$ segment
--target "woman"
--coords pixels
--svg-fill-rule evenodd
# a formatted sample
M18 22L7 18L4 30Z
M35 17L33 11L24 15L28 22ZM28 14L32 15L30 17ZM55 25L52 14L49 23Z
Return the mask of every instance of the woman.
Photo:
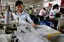
M46 15L46 9L44 8L42 9L41 9L39 13L40 20L41 22L44 18L45 13Z
M50 20L53 22L54 22L54 29L58 29L56 27L58 23L58 22L55 18L56 13L57 14L61 14L61 15L63 14L59 12L59 6L60 5L56 4L53 6L53 10L52 8L49 15Z
M31 19L29 15L25 12L24 13L23 6L23 2L21 1L17 1L15 4L15 5L17 12L15 14L17 17L22 19L26 21L27 20L31 25L35 27L36 26ZM13 17L15 17L14 14Z

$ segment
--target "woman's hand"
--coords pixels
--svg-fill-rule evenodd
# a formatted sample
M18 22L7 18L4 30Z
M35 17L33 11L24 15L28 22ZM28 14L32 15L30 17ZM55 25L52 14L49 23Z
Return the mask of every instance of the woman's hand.
M32 23L30 24L34 27L36 27L36 24Z

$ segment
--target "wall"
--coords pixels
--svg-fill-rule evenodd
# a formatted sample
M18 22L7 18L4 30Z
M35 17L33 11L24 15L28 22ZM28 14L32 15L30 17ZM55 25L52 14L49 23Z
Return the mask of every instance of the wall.
M43 5L44 7L48 7L50 2L52 4L52 6L56 4L61 5L61 0L55 0L53 1L44 3Z

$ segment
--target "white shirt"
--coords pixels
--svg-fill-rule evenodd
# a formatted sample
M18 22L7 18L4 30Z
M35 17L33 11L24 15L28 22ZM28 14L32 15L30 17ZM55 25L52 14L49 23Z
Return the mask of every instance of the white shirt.
M49 15L49 18L55 18L56 13L58 13L60 11L56 9L52 10L52 8Z

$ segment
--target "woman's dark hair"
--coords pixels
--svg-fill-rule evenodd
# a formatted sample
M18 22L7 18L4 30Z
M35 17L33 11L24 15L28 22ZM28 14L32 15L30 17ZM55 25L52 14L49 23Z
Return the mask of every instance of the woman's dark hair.
M33 7L29 8L31 11L32 8Z
M53 10L58 7L60 6L57 4L56 3L53 7Z
M21 1L16 1L15 6L17 6L21 4L23 5L23 2Z
M46 10L45 6L43 9Z

